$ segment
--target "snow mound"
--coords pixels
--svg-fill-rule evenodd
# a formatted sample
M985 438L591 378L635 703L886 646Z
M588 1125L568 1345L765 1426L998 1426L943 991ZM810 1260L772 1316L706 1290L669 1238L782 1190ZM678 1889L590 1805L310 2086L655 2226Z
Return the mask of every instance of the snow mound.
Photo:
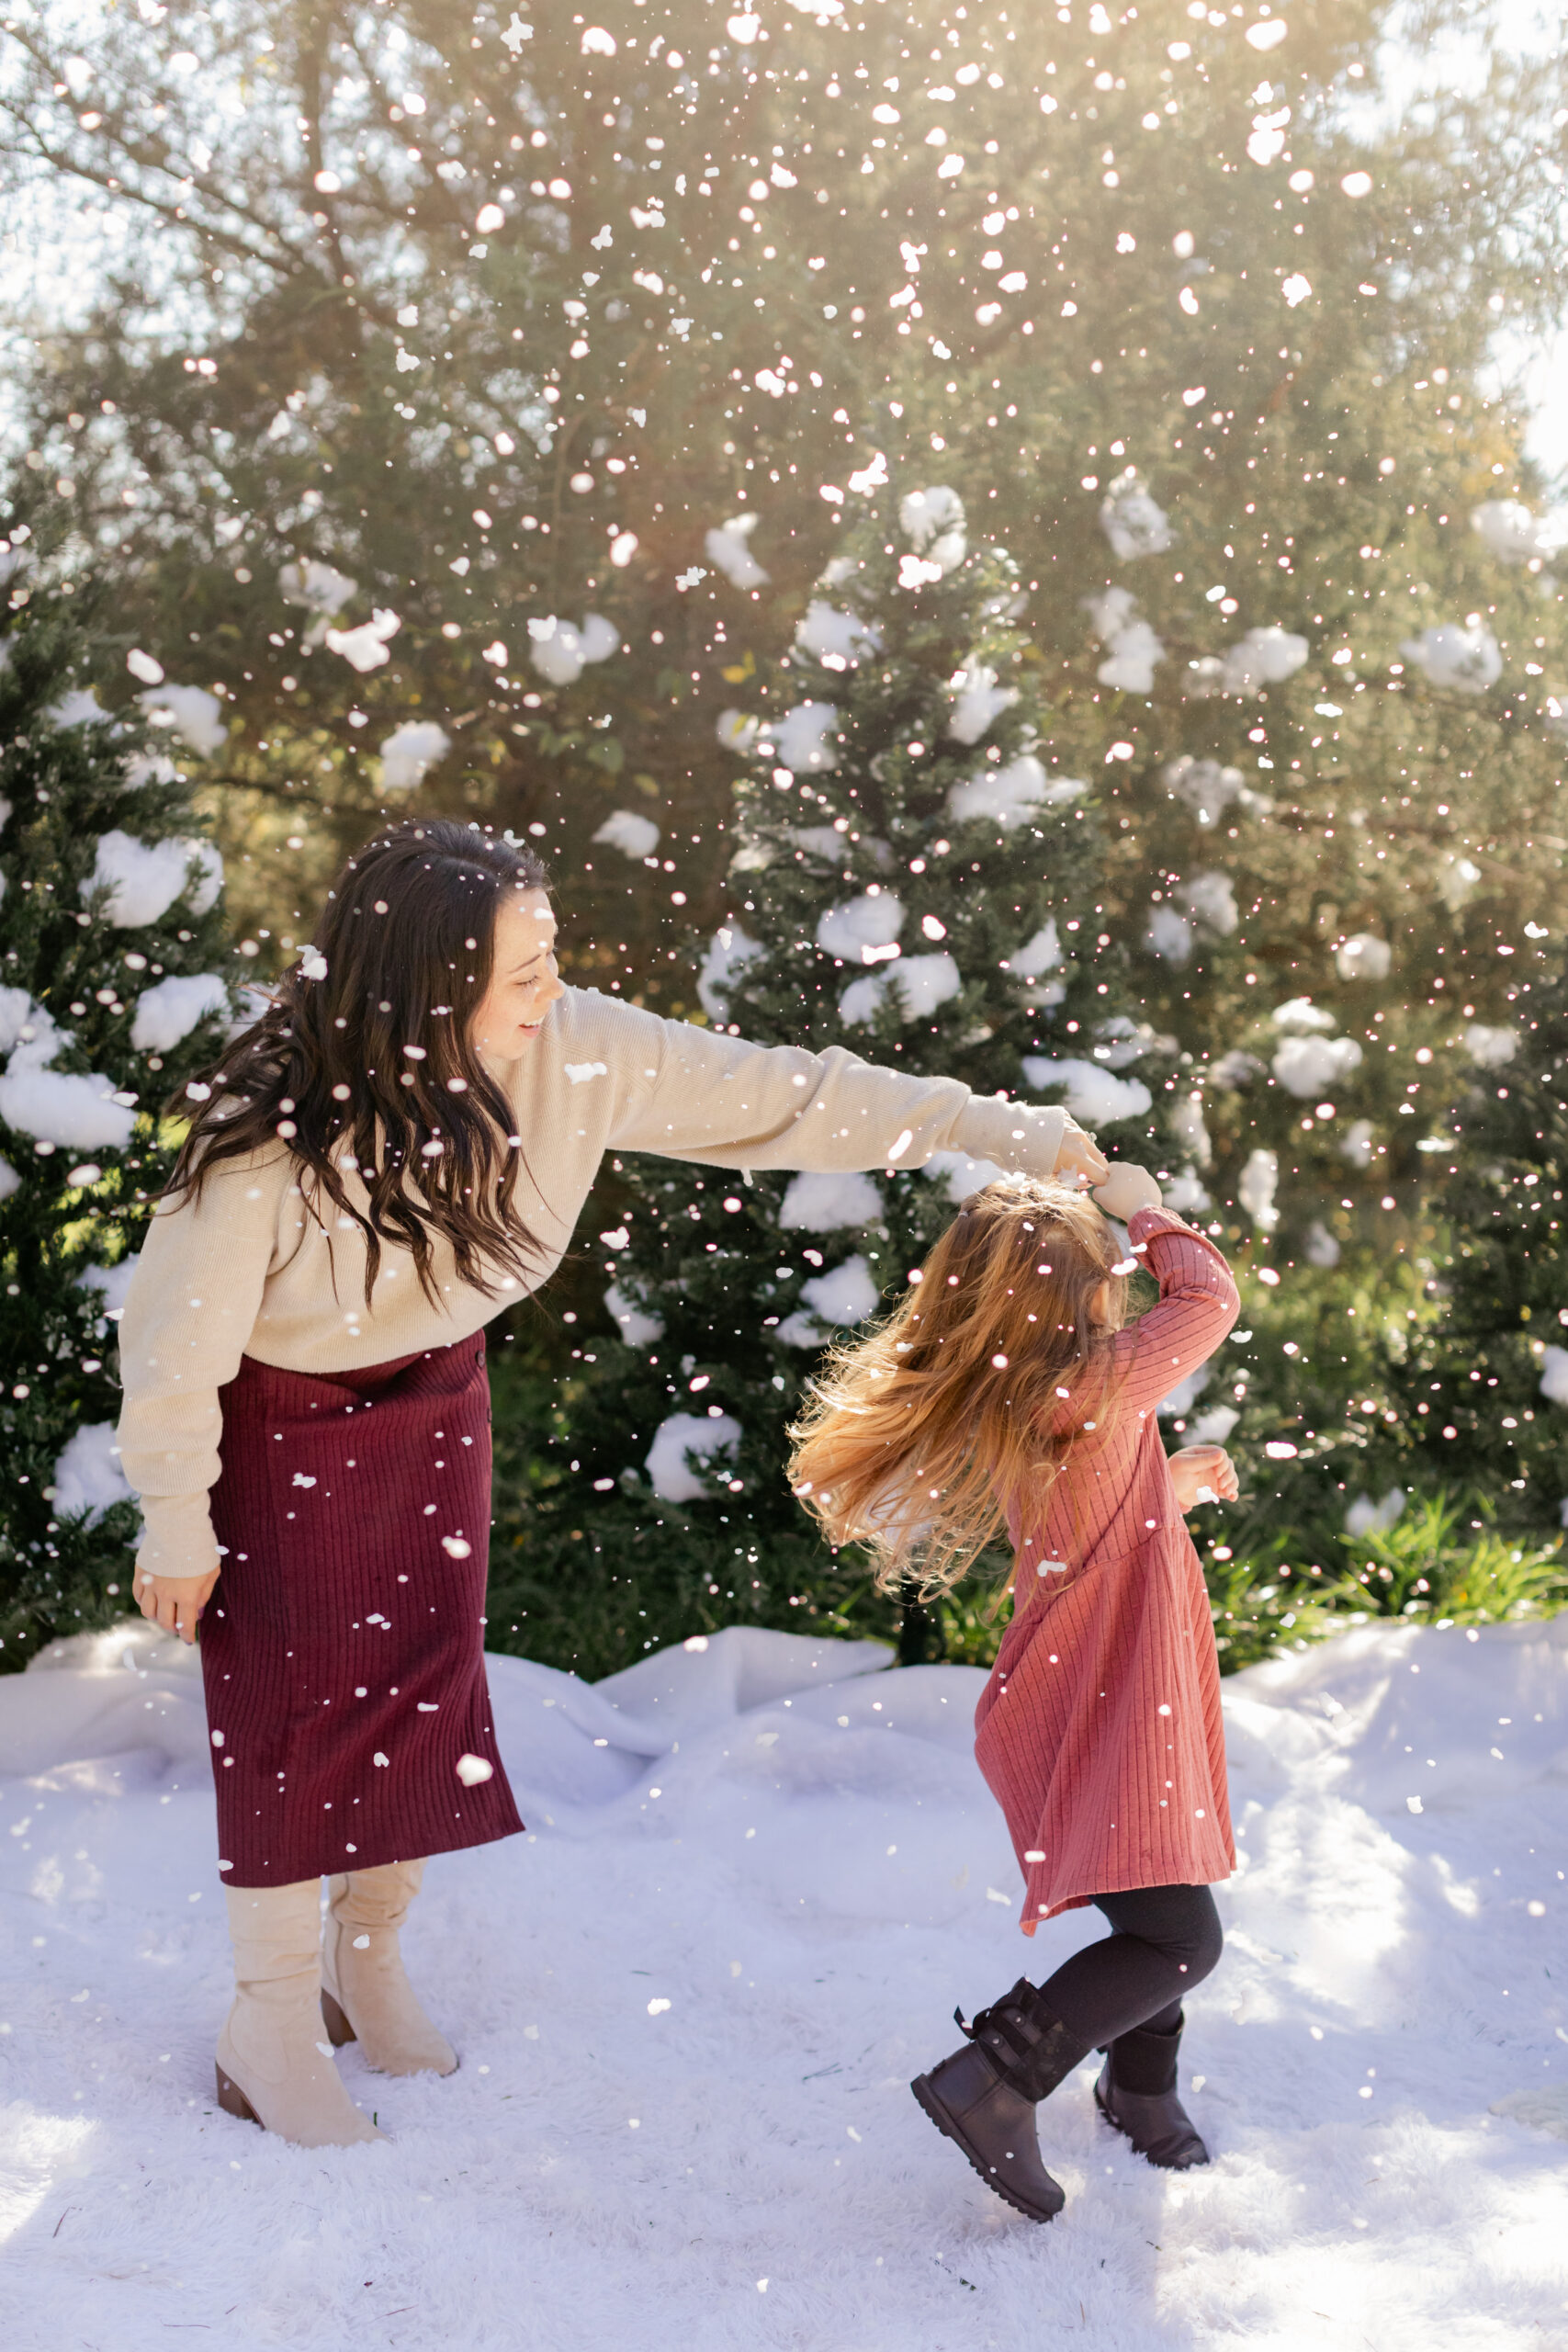
M1568 1618L1473 1632L1371 1625L1234 1677L1224 1696L1241 1867L1217 1895L1229 1942L1219 1970L1190 1998L1183 2077L1215 2162L1186 2177L1154 2173L1095 2119L1090 2058L1041 2111L1043 2149L1070 2201L1048 2233L1009 2213L919 2115L906 2086L958 2040L952 2019L1103 1931L1094 1911L1071 1913L1020 1945L1017 1865L971 1754L976 1668L887 1669L886 1649L738 1627L688 1642L594 1686L514 1657L489 1661L497 1732L530 1832L433 1863L404 1936L412 1973L464 2059L449 2081L370 2076L353 2045L338 2063L389 2143L306 2157L212 2110L210 2051L230 1997L197 1657L140 1623L62 1644L0 1688L0 1930L7 1970L8 2335L17 2345L97 2342L142 2352L195 2325L238 2347L361 2342L367 2314L392 2314L378 2340L514 2352L521 2310L539 2345L634 2344L659 2352L980 2346L1066 2337L1093 2352L1313 2352L1323 2343L1521 2352L1562 2338L1562 2120L1567 2108L1558 1866L1568 1711ZM306 2207L333 2228L299 2238Z

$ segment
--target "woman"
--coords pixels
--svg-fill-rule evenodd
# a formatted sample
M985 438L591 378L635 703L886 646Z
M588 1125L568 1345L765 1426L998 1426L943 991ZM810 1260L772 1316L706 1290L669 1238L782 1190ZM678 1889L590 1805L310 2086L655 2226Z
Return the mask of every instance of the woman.
M764 1049L562 984L544 868L533 853L471 826L434 820L389 829L344 866L302 963L179 1109L192 1120L172 1186L152 1224L121 1319L121 1461L146 1514L136 1587L142 1611L189 1643L207 1606L202 1653L237 1993L217 2052L221 2103L304 2145L378 2137L349 2099L320 2036L358 2037L370 2065L396 2074L457 2064L408 1987L396 1939L428 1855L508 1836L521 1826L495 1747L481 1654L491 1482L483 1325L554 1271L607 1148L656 1153L732 1168L861 1170L950 1149L1037 1172L1102 1176L1106 1163L1065 1113L972 1097L962 1083L872 1069L841 1050ZM318 1921L321 1874L332 1879L324 1951Z

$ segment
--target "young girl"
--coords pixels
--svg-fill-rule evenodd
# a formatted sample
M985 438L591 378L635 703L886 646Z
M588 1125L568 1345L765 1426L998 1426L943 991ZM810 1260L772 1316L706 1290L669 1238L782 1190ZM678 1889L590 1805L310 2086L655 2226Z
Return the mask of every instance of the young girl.
M1223 1939L1210 1886L1234 1870L1216 1655L1202 1574L1179 1515L1204 1491L1234 1498L1235 1476L1220 1448L1195 1448L1167 1462L1155 1408L1220 1345L1238 1314L1237 1292L1219 1250L1169 1211L1145 1170L1122 1163L1090 1200L1056 1183L1015 1176L971 1198L886 1323L837 1354L796 1435L792 1478L833 1542L868 1544L887 1589L919 1565L926 1593L946 1589L1005 1525L1014 1553L1012 1619L976 1713L976 1760L1005 1813L1026 1883L1023 1932L1064 1910L1096 1904L1114 1932L1074 1955L1038 1989L1023 1979L964 2028L968 2043L911 2086L923 2109L1000 2196L1033 2221L1052 2219L1066 2199L1039 2156L1033 2109L1098 2045L1107 2055L1094 2095L1101 2113L1154 2164L1182 2169L1208 2156L1175 2091L1184 1995L1215 1967ZM1106 1216L1127 1219L1132 1250L1159 1281L1160 1303L1123 1329L1126 1275Z
M862 1170L952 1149L1007 1165L1104 1175L1106 1162L1062 1111L974 1098L961 1082L879 1070L841 1051L759 1047L561 983L545 871L532 853L467 824L433 820L392 828L347 863L305 956L271 1006L175 1108L191 1122L173 1187L152 1223L120 1323L121 1460L146 1517L135 1586L143 1613L201 1647L237 1996L219 2044L219 2098L227 2109L309 2145L380 2137L355 2108L321 2041L357 2037L372 2068L452 2072L457 2055L414 2000L397 1936L429 1855L502 1838L522 1827L496 1751L482 1655L490 1498L490 1429L482 1327L558 1264L606 1148L660 1154L735 1169ZM324 1951L319 1906L321 1875L332 1879Z

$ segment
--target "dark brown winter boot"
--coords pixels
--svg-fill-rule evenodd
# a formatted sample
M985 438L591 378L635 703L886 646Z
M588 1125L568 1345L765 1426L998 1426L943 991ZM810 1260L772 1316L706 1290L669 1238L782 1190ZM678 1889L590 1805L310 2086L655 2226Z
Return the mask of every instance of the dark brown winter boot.
M910 2085L917 2100L940 2131L954 2142L987 2184L1026 2218L1042 2222L1052 2220L1066 2203L1065 2192L1042 2164L1033 2109L1080 2062L1092 2045L1077 2038L1043 2003L1037 1989L1021 1978L1007 1996L967 2023L954 2011L967 2044Z
M1186 2169L1210 2163L1208 2150L1176 2093L1177 2067L1183 2021L1171 2030L1159 2033L1142 2027L1116 2038L1111 2044L1093 2094L1100 2111L1151 2164L1165 2169Z

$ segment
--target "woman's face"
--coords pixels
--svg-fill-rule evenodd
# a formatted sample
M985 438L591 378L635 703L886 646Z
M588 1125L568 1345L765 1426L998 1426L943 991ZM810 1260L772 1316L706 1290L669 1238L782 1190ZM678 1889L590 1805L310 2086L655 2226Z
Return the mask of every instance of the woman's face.
M536 1039L550 1005L564 993L555 957L556 922L547 895L543 890L513 891L499 906L496 917L491 979L472 1018L471 1041L476 1049L491 1060L516 1060Z

